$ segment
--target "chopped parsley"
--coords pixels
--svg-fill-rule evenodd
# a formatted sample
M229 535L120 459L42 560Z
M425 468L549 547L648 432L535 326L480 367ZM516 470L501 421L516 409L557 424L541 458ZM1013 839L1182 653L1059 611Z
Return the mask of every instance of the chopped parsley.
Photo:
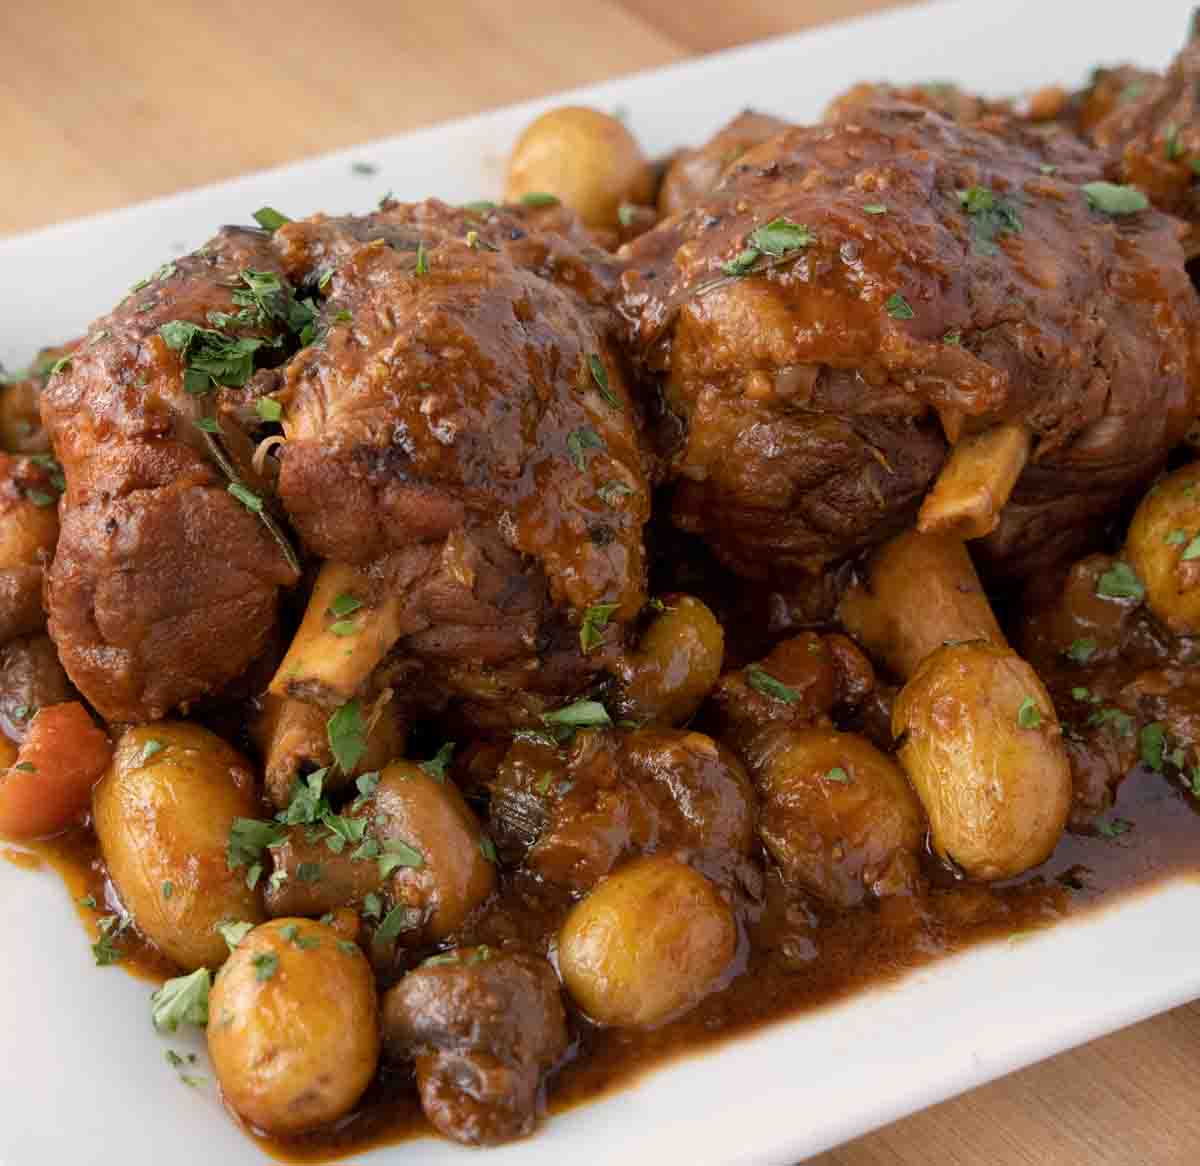
M622 404L619 398L612 392L606 368L598 354L588 353L587 361L591 376L605 402L615 409L622 410Z
M320 863L312 862L300 862L296 869L296 877L302 882L313 883L320 882L322 878L322 867Z
M252 216L259 226L266 230L273 232L287 223L292 221L289 217L269 206L265 206L256 211Z
M145 766L155 755L164 750L165 746L163 742L157 739L147 739L138 758L137 765L140 767Z
M277 401L269 397L258 398L255 404L257 414L264 422L280 422L283 412L282 405Z
M1122 216L1143 211L1149 208L1149 201L1141 191L1131 186L1119 185L1102 181L1085 184L1081 187L1091 209L1113 216Z
M996 240L1006 234L1019 234L1023 229L1018 206L985 187L973 186L957 193L963 209L971 221L971 230L974 249L980 254L992 255L997 252Z
M1188 537L1185 531L1178 529L1170 531L1164 538L1164 542L1169 545L1182 545L1188 542Z
M162 895L164 899L170 899L174 893L174 885L172 881L167 880L162 883L161 889Z
M579 641L582 651L586 654L601 646L604 642L603 630L608 624L610 617L619 607L619 603L602 603L589 606L586 610L580 629Z
M1096 589L1096 594L1101 597L1123 599L1127 598L1140 600L1144 598L1145 590L1143 585L1132 568L1123 561L1119 561L1100 575Z
M759 664L750 664L745 671L747 685L757 692L788 704L795 704L800 698L799 693L767 673Z
M1177 124L1173 122L1167 125L1165 129L1165 144L1164 148L1165 156L1168 161L1175 161L1181 158L1185 151L1179 136L1179 130Z
M884 215L888 213L888 207L883 204L866 204L863 208L864 212L871 215Z
M770 259L785 259L793 256L815 242L815 235L805 226L784 218L777 218L757 228L748 235L745 248L731 260L722 264L720 269L726 276L739 277L752 272L764 256Z
M382 912L382 899L376 892L369 892L364 897L362 911L363 916L367 918L379 918Z
M1097 831L1106 838L1113 839L1127 832L1132 827L1132 823L1122 818L1117 817L1109 821L1097 822L1096 827Z
M325 767L307 775L296 779L291 789L287 807L277 815L277 820L287 825L308 825L316 823L328 808L328 804L323 796L323 783L328 771Z
M545 192L529 192L522 196L521 201L524 205L531 207L541 207L558 205L560 200L556 195Z
M613 724L603 704L596 701L581 699L563 708L547 713L542 714L541 719L545 724L575 728L605 726Z
M486 834L481 834L479 841L479 847L481 854L485 860L494 865L497 861L497 854L495 845L492 839Z
M619 498L633 494L633 488L618 480L612 480L601 485L597 491L598 496L610 507L614 507Z
M254 927L253 923L246 921L232 921L228 920L217 923L216 929L225 941L230 951L234 950Z
M151 997L151 1013L154 1027L160 1031L175 1032L181 1023L204 1027L208 1022L208 1005L211 986L211 975L208 968L202 967L187 975L167 980Z
M132 920L127 915L124 919L115 914L104 916L97 920L98 936L97 941L91 945L96 966L108 966L118 962L124 957L124 952L116 946L116 941L131 924Z
M1162 773L1166 735L1166 726L1160 722L1153 722L1142 727L1139 734L1140 759L1143 764L1156 772Z
M628 228L633 226L636 220L636 207L628 203L623 203L618 206L617 214L618 220L621 226Z
M234 481L227 484L227 492L235 498L248 510L255 514L261 514L264 508L264 504L261 498L242 483Z
M421 852L409 844L399 839L389 839L382 844L382 853L378 858L380 877L387 878L398 869L403 868L419 869L424 867L425 861Z
M421 963L420 967L433 967L455 965L461 962L460 955L456 952L450 951L436 954L427 958Z
M378 167L371 163L363 161L355 161L351 163L350 169L351 173L357 176L369 177L378 173Z
M330 605L329 611L336 616L341 617L352 613L363 607L363 601L348 593L340 593Z
M428 274L429 270L428 257L426 249L423 240L419 240L417 245L414 272L415 276L422 276Z
M1065 651L1066 656L1075 663L1086 664L1098 649L1098 642L1092 637L1082 637L1073 641Z
M604 443L597 433L592 429L584 427L572 431L568 436L566 445L569 458L579 471L584 471L587 465L586 452L590 450L599 450L604 448Z
M341 853L347 845L360 843L364 837L367 824L366 819L339 815L326 810L321 819L322 824L328 829L329 833L325 840L326 847L335 853Z
M891 318L902 320L909 320L914 318L915 314L911 306L901 293L895 291L885 303L885 309Z
M263 952L254 955L251 959L251 963L255 970L255 977L258 982L268 982L276 973L279 961L277 954L270 952Z
M1038 728L1042 721L1042 713L1032 696L1026 696L1019 707L1017 717L1018 724L1021 728L1030 729Z
M1181 554L1181 561L1191 561L1200 556L1200 533L1192 538Z
M266 848L282 841L286 835L286 828L278 822L238 817L233 820L228 838L226 856L227 865L231 871L238 867L257 863Z
M421 921L421 914L419 910L403 905L397 905L391 909L383 919L376 931L375 938L377 942L387 942L393 940L403 931L412 930L418 927Z
M440 782L444 781L455 750L455 742L446 742L438 750L434 757L419 763L419 767L424 773Z
M828 781L840 784L846 784L850 782L850 776L844 768L836 765L824 774L824 779Z
M161 325L159 334L170 349L179 353L184 366L183 387L191 395L205 395L218 385L241 388L253 373L255 353L268 342L256 337L231 338L220 331L180 320L175 320Z
M329 629L332 634L339 637L346 637L357 634L361 628L356 620L350 619L336 620L330 625Z
M355 769L367 751L367 730L359 700L353 699L337 709L327 721L327 732L328 740L335 762L343 772L350 773Z

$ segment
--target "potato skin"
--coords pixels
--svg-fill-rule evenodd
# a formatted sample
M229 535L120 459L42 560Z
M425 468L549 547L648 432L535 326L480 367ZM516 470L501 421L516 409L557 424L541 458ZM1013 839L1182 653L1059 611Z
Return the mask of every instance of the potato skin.
M1147 603L1154 615L1173 632L1179 635L1194 635L1200 632L1200 557L1184 558L1192 542L1200 533L1200 466L1199 462L1180 469L1161 479L1139 504L1128 530L1125 555L1145 587Z
M971 878L990 880L1014 876L1046 860L1058 842L1066 822L1071 796L1071 777L1061 731L1050 697L1033 669L1015 653L988 644L973 642L946 646L928 656L898 696L893 711L893 733L904 740L897 754L925 807L936 851L952 860ZM1023 727L1018 717L1026 699L1037 709L1037 724Z
M641 638L637 651L628 655L619 667L622 690L620 702L624 714L634 718L675 726L683 724L692 718L719 679L724 656L724 631L712 611L700 600L688 595L670 595L663 598L665 610L652 621Z
M709 879L674 858L655 855L634 860L603 881L571 910L560 932L558 946L559 967L564 984L576 1003L593 1021L604 1025L642 1027L658 1025L695 1005L717 985L735 957L738 933L732 910Z
M217 967L227 956L226 942L214 928L223 920L261 921L264 917L259 891L247 888L245 869L229 870L225 850L234 817L260 817L250 766L227 742L195 724L162 722L130 729L119 740L111 763L93 794L95 828L109 872L123 902L142 932L182 968ZM163 748L141 762L149 741L161 742ZM164 895L164 884L170 882L170 895Z
M512 150L507 174L505 200L517 202L530 193L551 193L576 212L588 227L613 228L618 227L618 209L622 203L646 204L652 201L654 189L653 170L636 141L619 119L582 105L555 108L540 116L526 128Z
M834 905L847 908L860 904L869 893L880 895L909 891L920 883L918 854L924 840L925 823L920 804L897 763L857 734L814 728L787 732L779 737L755 777L763 799L758 832L787 880Z
M371 968L358 947L342 938L333 928L306 919L285 917L256 927L239 943L217 975L209 1000L208 1050L227 1105L251 1124L272 1134L296 1134L338 1119L351 1110L375 1073L380 1047L377 997Z
M389 880L393 899L426 912L423 939L436 942L447 937L462 925L471 911L491 894L496 881L495 865L484 856L481 825L451 781L434 779L414 763L396 762L384 769L376 791L360 812L373 823L373 834L383 842L396 837L418 850L424 859L421 867L399 867Z

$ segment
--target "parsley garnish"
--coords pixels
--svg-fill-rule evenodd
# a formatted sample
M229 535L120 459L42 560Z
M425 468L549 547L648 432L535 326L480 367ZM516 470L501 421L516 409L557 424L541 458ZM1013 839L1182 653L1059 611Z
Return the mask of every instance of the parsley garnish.
M252 217L263 229L273 232L287 223L293 221L287 216L269 206L264 206L254 213Z
M287 808L277 815L277 820L287 825L308 825L317 822L328 808L328 804L322 796L324 779L328 770L323 768L296 780L292 787Z
M256 980L260 982L268 981L275 975L279 962L277 954L270 952L263 952L254 955L251 960L255 973Z
M348 702L336 710L327 721L327 736L335 762L343 772L350 773L355 769L367 751L367 731L359 701L355 699Z
M1166 737L1166 729L1164 724L1160 722L1153 722L1142 727L1139 734L1140 760L1147 766L1156 772L1162 773L1163 768L1163 759Z
M971 218L973 244L976 251L987 256L997 252L995 240L1004 234L1021 232L1023 228L1017 204L998 196L985 187L973 186L957 194L964 210Z
M122 918L116 915L108 915L97 920L98 940L91 946L96 966L109 966L120 961L125 953L115 946L115 942L132 923L132 919L128 917Z
M798 693L769 674L757 664L751 664L745 669L746 680L749 687L762 694L789 704L795 704L800 698Z
M871 215L883 215L888 213L888 207L883 204L866 204L863 208L864 212Z
M842 767L836 766L824 774L825 780L840 784L846 784L850 782L850 778L848 772Z
M145 743L137 761L137 765L141 767L146 765L150 759L163 750L165 746L162 741L155 739L148 739Z
M1144 586L1132 568L1126 563L1119 561L1100 575L1095 592L1099 596L1109 598L1130 598L1139 600L1143 599L1145 592Z
M787 259L815 242L815 235L805 226L784 218L776 218L770 222L758 227L747 236L747 245L735 258L721 265L721 271L728 276L739 277L750 273L764 256L773 259Z
M382 942L387 942L397 937L401 931L412 930L420 925L421 917L419 910L402 905L397 905L390 910L380 924L375 933L375 940Z
M494 865L497 861L497 854L494 842L487 834L481 834L479 842L480 851L484 859Z
M370 892L364 895L362 913L366 918L379 918L382 911L382 899L376 892Z
M1089 205L1094 210L1113 216L1122 216L1146 210L1150 204L1145 195L1134 187L1114 184L1108 182L1098 181L1081 186Z
M627 228L633 226L636 218L636 207L628 203L623 203L618 206L617 214L620 225Z
M601 646L604 642L603 630L607 625L612 614L619 607L619 603L602 603L587 607L581 626L579 639L582 651L586 654Z
M1098 832L1106 838L1113 839L1128 831L1133 823L1119 817L1107 822L1097 822L1096 827Z
M586 451L604 449L604 442L594 430L584 427L572 431L567 438L567 451L570 459L577 469L582 472L586 469Z
M597 491L598 496L610 507L614 507L620 497L634 494L633 488L618 480L612 480L601 485Z
M1165 156L1168 161L1176 161L1184 155L1184 148L1179 136L1178 126L1172 122L1165 127Z
M459 954L452 951L437 954L429 957L422 962L420 967L432 967L452 965L457 964L461 962Z
M258 398L255 404L256 411L262 420L268 422L279 422L282 417L283 409L279 402L269 397Z
M623 409L620 399L611 391L607 371L598 354L592 353L587 355L587 361L592 378L605 402L615 409Z
M415 276L422 276L428 274L429 269L427 252L423 240L419 240L417 245L414 272Z
M378 167L372 163L361 161L353 161L350 168L351 173L357 176L372 176L378 173Z
M225 941L232 952L253 928L254 924L247 921L224 921L216 924L216 929Z
M579 700L563 708L541 715L542 721L547 724L577 728L612 725L611 719L605 707L597 701L587 700Z
M352 613L363 606L363 601L348 593L340 593L330 605L329 610L332 614L341 617Z
M521 201L524 205L532 207L539 207L550 206L559 204L560 200L557 196L544 192L530 192L522 196Z
M167 880L162 883L161 890L164 899L170 899L174 892L174 885L172 881Z
M1187 545L1181 555L1181 561L1190 561L1200 557L1200 534L1197 534Z
M911 306L901 293L895 291L885 303L885 309L890 316L895 319L908 320L914 318L915 314Z
M320 863L310 862L301 862L296 869L296 877L302 882L313 883L320 882L322 878L322 867Z
M1017 717L1018 724L1021 728L1032 729L1039 727L1042 720L1042 714L1034 699L1030 696L1026 696L1019 707Z
M347 637L358 633L360 629L358 623L354 620L337 620L331 624L329 629L332 634L339 637Z
M227 492L237 499L244 506L250 511L256 514L261 514L264 507L263 500L256 494L240 482L230 482L227 486Z
M219 331L180 320L175 320L161 325L159 333L169 348L179 353L184 366L183 386L190 395L205 395L216 385L235 387L243 386L253 372L254 353L267 342L255 337L231 338Z
M367 823L366 819L339 815L327 811L322 815L321 822L330 832L325 841L327 847L334 853L341 853L347 844L356 844L363 840Z
M240 817L233 820L227 844L226 861L230 870L258 862L266 848L282 841L286 835L286 828L281 823Z
M384 878L388 877L399 868L421 869L425 864L424 858L419 850L399 839L389 839L382 844L382 853L378 859L380 875Z
M439 782L444 781L455 750L455 742L446 742L439 749L434 757L419 763L419 769Z
M1082 637L1073 641L1066 650L1067 657L1074 662L1081 664L1086 664L1098 648L1098 642L1092 637Z
M188 975L167 980L151 997L152 1022L155 1028L161 1031L175 1032L180 1023L191 1024L202 1028L208 1021L208 1004L211 985L211 976L208 968L202 967Z

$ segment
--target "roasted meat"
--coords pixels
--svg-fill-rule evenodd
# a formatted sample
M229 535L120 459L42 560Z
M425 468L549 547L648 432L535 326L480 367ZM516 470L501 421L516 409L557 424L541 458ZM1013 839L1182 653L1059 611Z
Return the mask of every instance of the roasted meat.
M1190 423L1200 371L1194 342L1200 309L1184 268L1176 223L1157 212L1109 213L1088 184L1102 178L1102 158L1064 133L1046 135L1019 121L989 118L986 127L961 125L913 104L865 107L837 125L789 130L742 156L706 201L662 223L627 247L622 302L635 358L685 432L672 463L674 521L703 535L727 564L745 576L815 572L909 524L947 456L947 444L1012 425L1028 462L982 551L994 566L1019 575L1078 546L1091 522L1151 477Z
M164 266L92 327L89 337L50 380L42 398L42 414L66 479L61 535L47 587L51 633L71 680L107 720L121 722L155 719L182 704L219 689L242 672L273 636L279 587L295 582L296 570L261 521L262 499L241 482L233 487L213 457L213 441L196 423L213 415L218 386L243 383L259 350L274 351L289 333L285 310L292 302L266 232L227 228L201 250Z
M621 358L614 345L608 284L597 275L601 260L560 210L546 231L547 215L518 211L456 209L434 201L413 205L389 203L378 214L352 219L316 218L282 227L274 238L290 278L317 284L324 295L321 342L301 351L279 375L273 397L284 409L278 490L289 517L309 551L359 571L363 626L379 632L376 649L425 662L439 682L423 686L496 705L527 688L574 686L547 658L565 651L585 678L594 665L579 650L580 628L589 610L604 604L605 621L618 625L636 616L645 598L642 528L649 514L649 490L638 408L626 387ZM319 701L323 695L284 662L289 693Z

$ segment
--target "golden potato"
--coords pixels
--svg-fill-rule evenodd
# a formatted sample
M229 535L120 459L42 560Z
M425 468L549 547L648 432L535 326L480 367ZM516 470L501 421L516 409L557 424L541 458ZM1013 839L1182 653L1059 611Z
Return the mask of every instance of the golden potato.
M381 1046L374 976L360 949L332 928L306 919L277 919L255 928L239 943L217 975L209 999L208 1049L225 1101L240 1116L268 1134L296 1134L339 1119L353 1108L374 1074Z
M391 898L422 911L425 921L421 934L426 941L442 940L461 926L470 912L490 895L497 880L489 841L485 840L478 821L452 782L429 775L416 764L397 761L383 771L378 787L361 812L373 822L372 833L382 844L386 856L390 844L409 848L396 853L402 859L391 876Z
M988 644L973 642L942 647L928 656L898 696L893 711L893 733L903 741L897 754L925 807L935 848L971 877L990 880L1014 876L1046 860L1063 832L1071 800L1071 776L1060 727L1051 700L1034 670L1013 652Z
M868 893L882 895L910 890L919 882L919 852L924 840L925 823L920 804L897 764L859 735L814 727L780 734L756 776L762 799L759 828L762 839L788 881L839 907L858 905Z
M578 1006L598 1024L643 1027L659 1024L689 1009L717 986L733 960L737 944L737 930L732 909L709 880L685 864L664 855L634 859L602 882L571 910L561 930L557 949L562 980Z
M635 139L618 119L587 107L558 107L540 116L526 128L511 152L504 195L508 202L520 202L527 194L550 193L574 210L588 227L613 229L619 225L618 210L623 203L646 204L653 200L654 186L653 170Z
M620 699L623 713L631 717L671 725L682 725L694 715L719 678L724 655L724 631L711 610L700 600L688 595L671 595L664 598L664 610L653 619L642 636L637 651L627 655L617 670L623 688Z
M1200 462L1181 468L1163 479L1141 500L1128 530L1125 551L1126 558L1145 588L1145 599L1154 615L1173 632L1180 635L1200 634L1200 495Z
M870 562L867 579L850 588L842 599L838 615L846 629L876 660L881 660L899 677L908 678L927 655L948 641L979 639L1004 648L1006 642L962 541L946 535L922 534L912 531L896 537L877 550Z
M250 766L231 746L210 732L194 724L163 722L131 729L120 738L110 766L92 794L95 828L111 879L140 930L182 968L217 967L227 955L226 943L215 928L223 920L261 921L264 917L259 894L247 886L245 869L229 870L225 852L234 818L260 816Z

